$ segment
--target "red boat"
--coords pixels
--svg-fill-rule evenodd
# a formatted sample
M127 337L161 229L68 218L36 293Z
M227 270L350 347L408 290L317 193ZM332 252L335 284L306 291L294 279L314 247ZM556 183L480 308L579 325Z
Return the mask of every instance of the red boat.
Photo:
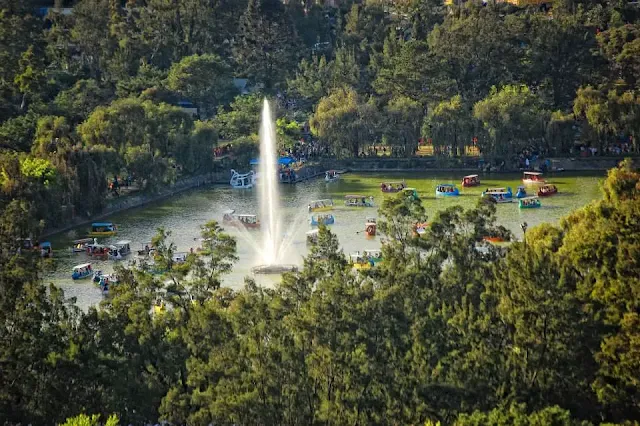
M469 175L464 177L463 176L462 182L463 183L461 183L463 187L470 187L479 186L480 184L480 179L478 175Z
M403 179L403 181L399 182L385 182L381 183L380 187L382 192L385 193L396 193L401 191L406 188L406 184Z
M542 186L538 189L537 194L539 197L546 196L550 196L557 193L558 191L557 187L555 185L551 185L547 184Z

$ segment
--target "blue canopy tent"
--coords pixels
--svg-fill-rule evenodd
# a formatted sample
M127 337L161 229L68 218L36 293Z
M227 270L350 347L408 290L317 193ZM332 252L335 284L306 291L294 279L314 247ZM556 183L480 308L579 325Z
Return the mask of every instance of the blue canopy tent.
M294 158L288 157L280 157L278 161L279 166L280 165L290 165L290 164L295 162ZM260 163L259 159L253 159L250 161L250 165L257 165Z

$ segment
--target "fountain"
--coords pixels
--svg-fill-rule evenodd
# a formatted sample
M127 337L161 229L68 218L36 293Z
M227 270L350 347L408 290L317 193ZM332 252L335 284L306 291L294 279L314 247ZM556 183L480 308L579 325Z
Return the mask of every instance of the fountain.
M260 205L261 226L262 234L262 247L258 254L261 264L251 269L254 274L276 274L284 272L296 271L297 267L293 265L282 264L288 244L282 236L282 222L277 165L278 159L276 148L276 135L274 121L268 101L264 99L261 118L260 139L260 151L259 174L261 180L258 186L258 194Z

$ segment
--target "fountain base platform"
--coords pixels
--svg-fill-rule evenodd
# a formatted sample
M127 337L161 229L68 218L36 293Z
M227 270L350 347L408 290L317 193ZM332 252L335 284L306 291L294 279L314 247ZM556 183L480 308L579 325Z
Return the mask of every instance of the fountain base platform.
M277 264L272 265L259 265L252 268L251 270L253 274L271 275L280 274L288 272L297 272L299 267L295 265Z

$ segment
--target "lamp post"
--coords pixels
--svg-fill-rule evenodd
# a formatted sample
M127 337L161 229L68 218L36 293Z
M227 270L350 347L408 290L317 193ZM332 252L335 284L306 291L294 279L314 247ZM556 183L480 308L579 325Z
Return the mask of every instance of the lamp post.
M523 232L523 239L525 247L526 249L526 233L528 226L527 222L524 222L520 224L520 226Z

